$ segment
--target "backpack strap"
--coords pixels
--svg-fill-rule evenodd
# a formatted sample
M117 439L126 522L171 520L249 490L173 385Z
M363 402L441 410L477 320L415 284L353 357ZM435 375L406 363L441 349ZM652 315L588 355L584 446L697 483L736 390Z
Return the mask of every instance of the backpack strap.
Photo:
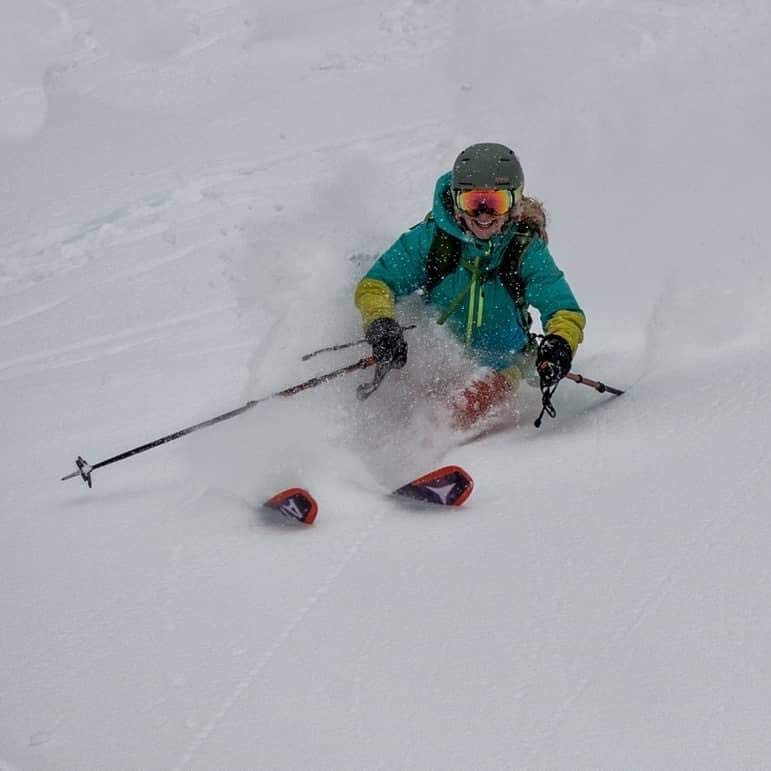
M519 272L522 256L536 233L529 228L519 227L508 245L499 266L488 274L487 278L497 276L509 294L519 313L520 321L525 332L529 334L533 321L528 309L528 304L525 298L525 284Z
M455 271L460 263L462 246L460 241L442 229L437 226L436 231L430 246L426 261L426 279L422 289L426 298L430 300L431 293L441 281Z
M461 260L462 245L460 241L436 225L435 233L428 252L426 263L427 275L422 291L427 301L430 301L430 295L434 288L446 277L455 271ZM451 193L448 188L443 194L443 203L450 211L453 205ZM434 221L433 213L429 211L423 222L430 222Z

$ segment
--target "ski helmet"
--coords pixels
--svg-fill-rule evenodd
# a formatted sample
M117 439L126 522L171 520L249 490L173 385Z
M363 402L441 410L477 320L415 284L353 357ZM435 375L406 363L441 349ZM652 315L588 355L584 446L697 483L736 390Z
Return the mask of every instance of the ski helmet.
M518 159L512 150L504 145L495 143L479 143L470 146L461 152L455 161L452 171L452 189L457 190L480 189L507 189L521 192L524 186L524 174Z

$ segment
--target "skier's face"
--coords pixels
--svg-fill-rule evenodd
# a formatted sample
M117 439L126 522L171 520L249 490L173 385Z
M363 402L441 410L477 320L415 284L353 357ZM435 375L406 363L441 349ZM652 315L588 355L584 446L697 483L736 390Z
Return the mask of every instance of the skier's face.
M480 213L476 215L470 215L464 212L458 212L457 215L463 227L478 239L485 240L489 239L501 232L504 226L509 219L510 213L496 216L486 212Z

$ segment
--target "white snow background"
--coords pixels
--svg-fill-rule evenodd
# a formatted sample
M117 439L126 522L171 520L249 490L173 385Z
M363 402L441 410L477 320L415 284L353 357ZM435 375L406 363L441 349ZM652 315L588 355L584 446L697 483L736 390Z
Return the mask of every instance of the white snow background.
M488 5L434 0L132 0L4 0L0 8L0 482L0 769L262 769L771 768L770 269L771 12L766 3L716 1L526 0ZM310 350L361 336L352 290L374 256L428 211L435 179L465 144L504 141L519 152L530 192L547 201L552 250L588 315L587 335L573 370L629 390L618 400L568 382L557 391L558 418L535 430L529 412L520 426L468 444L428 429L407 397L459 358L440 334L412 333L409 364L365 404L354 398L362 372L294 397L262 404L242 417L95 472L93 491L77 479L61 482L79 453L94 462L360 358L362 347L299 361ZM443 462L460 463L476 477L476 492L461 510L419 510L388 497L389 488ZM316 525L289 527L256 505L283 485L308 485L321 504Z

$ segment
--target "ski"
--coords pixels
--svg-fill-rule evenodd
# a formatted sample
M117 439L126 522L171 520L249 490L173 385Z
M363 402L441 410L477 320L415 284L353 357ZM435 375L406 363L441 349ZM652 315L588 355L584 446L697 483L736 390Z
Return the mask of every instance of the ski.
M262 505L266 507L277 510L288 519L310 525L315 521L318 511L318 504L307 490L300 488L289 488L278 493L273 496Z
M394 491L394 495L405 497L425 503L452 506L461 506L470 496L474 487L473 478L461 467L454 465L450 465L439 468L412 481Z
M460 506L467 500L473 491L474 483L472 477L459 466L451 465L439 468L413 480L393 491L393 495L433 505ZM279 492L266 501L262 506L279 511L286 519L305 524L312 524L318 515L318 504L311 494L304 488L294 487Z

